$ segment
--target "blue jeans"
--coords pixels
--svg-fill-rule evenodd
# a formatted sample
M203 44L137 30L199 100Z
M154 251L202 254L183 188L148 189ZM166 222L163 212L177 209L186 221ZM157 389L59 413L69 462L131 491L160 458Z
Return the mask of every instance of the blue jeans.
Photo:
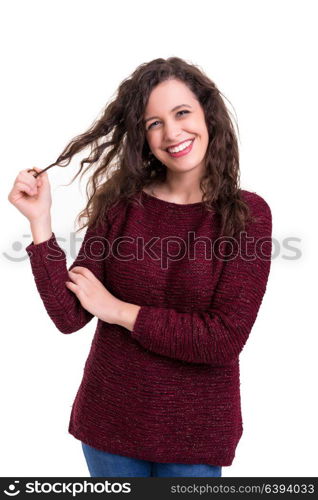
M160 463L142 460L105 452L94 448L82 442L82 446L84 454L91 477L221 477L222 467L205 464Z

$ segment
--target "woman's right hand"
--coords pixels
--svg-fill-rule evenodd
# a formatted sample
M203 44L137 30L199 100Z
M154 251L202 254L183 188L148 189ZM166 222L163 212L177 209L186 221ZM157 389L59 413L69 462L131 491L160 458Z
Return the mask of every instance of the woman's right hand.
M49 217L52 202L50 185L47 173L47 171L35 178L33 175L34 172L26 170L21 170L15 180L12 188L8 196L8 200L31 222ZM36 172L40 172L42 170L34 166L33 168Z

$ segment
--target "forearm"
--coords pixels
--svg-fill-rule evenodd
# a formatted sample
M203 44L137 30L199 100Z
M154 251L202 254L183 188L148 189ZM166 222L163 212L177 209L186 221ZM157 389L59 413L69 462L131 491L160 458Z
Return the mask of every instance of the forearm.
M51 236L52 234L51 217L49 213L46 217L32 221L30 221L30 226L34 244L38 244L42 242L47 241Z
M68 289L65 283L68 279L68 272L65 252L59 245L53 232L52 237L40 243L31 243L26 248L29 257L36 286L48 314L59 330L63 333L72 333L84 327L92 318L92 314L83 307L77 297ZM99 276L99 268L94 267L97 276Z

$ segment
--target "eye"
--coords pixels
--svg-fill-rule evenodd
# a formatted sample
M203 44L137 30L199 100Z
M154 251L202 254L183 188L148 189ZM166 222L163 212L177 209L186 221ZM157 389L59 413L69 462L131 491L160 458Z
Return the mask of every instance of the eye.
M189 111L187 110L182 110L178 112L177 111L177 115L179 113L189 113Z
M176 113L177 115L181 113L190 113L190 111L186 110L181 110ZM153 126L154 125L159 122L157 121L154 122L149 126L147 130L150 130ZM183 116L182 114L181 116Z
M158 123L158 121L156 121L152 123L148 128L148 130L152 128L152 126L156 123Z

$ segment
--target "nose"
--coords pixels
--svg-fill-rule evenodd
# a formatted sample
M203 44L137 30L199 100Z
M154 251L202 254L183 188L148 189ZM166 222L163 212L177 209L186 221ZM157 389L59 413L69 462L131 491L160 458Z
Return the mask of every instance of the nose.
M166 143L177 142L177 139L181 137L182 131L180 124L180 123L173 121L167 121L164 127L164 140Z

